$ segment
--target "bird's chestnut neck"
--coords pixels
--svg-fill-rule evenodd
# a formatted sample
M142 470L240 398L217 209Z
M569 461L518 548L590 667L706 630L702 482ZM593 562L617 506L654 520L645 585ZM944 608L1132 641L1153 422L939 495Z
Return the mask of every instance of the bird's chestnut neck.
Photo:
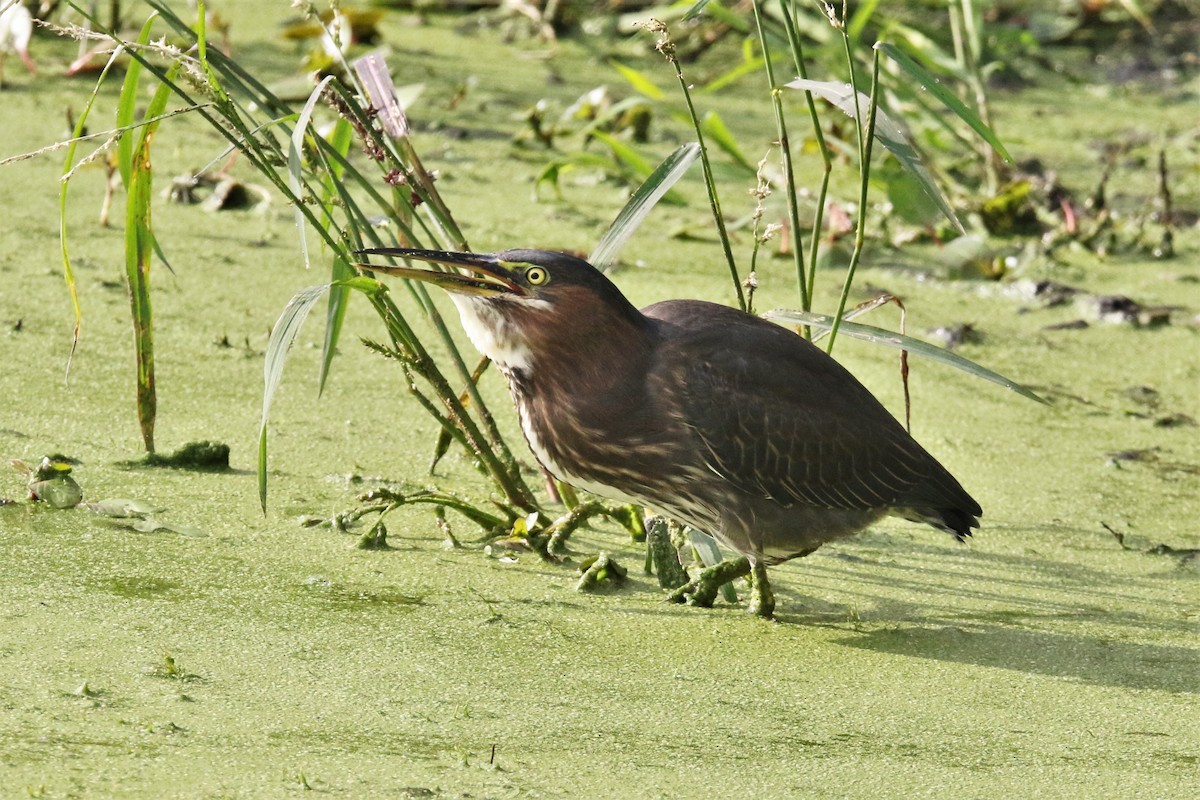
M621 364L647 348L652 331L649 321L619 294L619 302L595 302L594 295L581 288L565 287L552 299L511 297L485 298L453 295L465 330L475 347L507 372L519 372L540 381L559 379L570 380L590 375L595 379L618 370Z

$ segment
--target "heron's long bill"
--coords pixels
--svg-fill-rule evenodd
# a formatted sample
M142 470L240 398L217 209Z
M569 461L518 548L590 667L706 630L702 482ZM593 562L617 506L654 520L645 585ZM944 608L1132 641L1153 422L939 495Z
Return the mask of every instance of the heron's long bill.
M513 281L504 262L493 255L416 249L386 247L365 249L356 252L361 255L376 255L407 259L456 268L466 272L439 271L384 264L362 263L358 266L372 271L430 283L453 293L480 296L491 296L523 293L521 287Z

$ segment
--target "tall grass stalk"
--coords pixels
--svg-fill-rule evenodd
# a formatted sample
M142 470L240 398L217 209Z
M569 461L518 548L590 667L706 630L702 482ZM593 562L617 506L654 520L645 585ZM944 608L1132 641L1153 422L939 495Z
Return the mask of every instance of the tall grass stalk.
M975 112L987 129L992 127L990 111L981 66L983 51L982 22L972 0L948 0L950 26L956 59L967 82ZM995 147L976 147L985 165L986 188L989 195L994 195L998 190L1002 157Z
M647 28L660 36L655 48L668 60L673 67L686 103L687 109L700 149L700 159L703 170L705 184L711 209L733 284L739 308L745 312L747 306L745 294L742 286L720 203L705 142L703 127L696 112L691 93L667 26L660 22L652 20Z
M872 79L869 104L865 126L862 120L861 93L854 91L855 105L855 124L859 145L860 177L858 211L856 220L855 239L851 257L846 269L846 273L826 348L827 352L832 352L842 317L844 313L856 272L865 244L865 233L868 210L870 168L875 136L876 113L878 105L880 53L877 49L873 51L872 68ZM849 37L846 37L848 61L854 63L849 44ZM854 85L853 68L851 85Z
M832 349L839 331L867 341L900 349L902 378L907 376L907 352L912 352L1008 388L1036 401L1045 402L1027 388L945 349L899 334L843 321L879 304L870 304L857 310L847 310L848 298L865 248L872 156L876 139L910 172L951 223L961 232L961 223L933 179L902 125L888 117L879 104L881 54L886 54L933 96L973 129L1002 159L1009 156L991 129L926 70L893 45L878 41L872 48L870 94L864 94L857 89L857 45L876 3L863 4L848 24L844 3L840 14L832 4L825 4L826 19L839 35L851 83L809 80L803 50L795 22L794 3L785 0L777 6L799 79L779 87L768 41L767 18L758 0L751 6L779 139L782 145L790 225L798 229L794 167L779 88L791 88L803 91L823 167L805 274L799 240L795 246L802 309L770 311L762 316L795 326L810 340L828 336L827 351ZM815 101L816 93L850 116L855 124L859 178L854 243L834 315L815 314L811 311L821 230L832 169L832 158ZM752 270L762 241L757 228L766 192L760 167L759 184L753 192L759 199L754 215L755 235L750 256ZM688 112L695 127L700 125L684 83ZM704 177L710 197L717 193L710 170ZM696 3L687 17L698 15L705 3ZM718 206L713 206L718 228L722 229ZM666 31L659 22L652 29ZM905 384L906 415L909 403ZM948 0L968 4L971 0Z
M770 49L763 24L760 0L754 0L753 11L776 125L777 135L780 146L785 179L786 201L792 238L792 249L796 270L801 306L804 310L811 310L812 290L805 272L803 246L800 230L795 173L782 99L783 90L776 81ZM820 228L814 227L812 233L814 240L820 237ZM787 14L785 3L781 6Z
M832 171L833 159L824 135L813 92L804 90L805 102L813 128L813 133L822 162L822 174L816 197L814 216L809 245L807 280L802 281L808 292L801 297L801 308L806 311L812 311L813 287L815 282L820 240L824 222L824 213ZM808 80L808 75L802 43L797 31L791 3L784 2L779 5L797 74L801 79ZM796 196L789 186L789 212L793 225L797 224ZM767 43L763 40L764 49ZM789 180L795 179L789 175Z

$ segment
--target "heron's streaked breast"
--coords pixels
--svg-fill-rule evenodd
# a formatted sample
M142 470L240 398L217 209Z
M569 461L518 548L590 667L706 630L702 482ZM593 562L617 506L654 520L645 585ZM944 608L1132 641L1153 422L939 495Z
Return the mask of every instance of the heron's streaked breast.
M553 415L538 414L522 386L523 375L511 372L509 377L521 427L531 450L540 464L559 480L601 497L650 508L701 530L711 531L719 527L720 511L702 491L691 491L703 486L709 473L703 466L686 464L687 458L670 442L623 438L595 429L560 405Z

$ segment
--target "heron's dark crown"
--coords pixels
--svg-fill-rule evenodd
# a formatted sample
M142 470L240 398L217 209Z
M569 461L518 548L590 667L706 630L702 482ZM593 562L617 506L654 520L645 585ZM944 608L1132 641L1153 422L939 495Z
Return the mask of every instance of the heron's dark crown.
M587 313L590 304L601 304L623 315L641 315L612 282L596 268L585 260L563 252L528 249L513 249L496 253L497 266L503 268L509 277L521 287L525 296L550 303L553 309L575 313ZM545 281L534 286L529 279L530 266L541 267L545 272Z

